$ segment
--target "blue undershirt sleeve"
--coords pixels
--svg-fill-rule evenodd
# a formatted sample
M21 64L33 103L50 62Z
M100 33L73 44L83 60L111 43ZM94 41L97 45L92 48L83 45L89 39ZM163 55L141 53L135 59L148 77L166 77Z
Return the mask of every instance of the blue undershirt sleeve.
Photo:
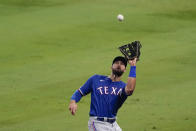
M71 100L76 100L74 101L79 102L82 97L82 94L78 91L80 90L76 90L74 94L72 95Z

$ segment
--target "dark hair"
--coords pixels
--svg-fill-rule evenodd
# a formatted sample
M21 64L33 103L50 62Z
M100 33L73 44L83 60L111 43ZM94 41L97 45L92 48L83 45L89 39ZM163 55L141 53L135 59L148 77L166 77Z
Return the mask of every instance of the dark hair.
M122 61L126 68L127 64L127 59L125 57L121 56L118 56L114 58L112 64L112 65L117 61Z

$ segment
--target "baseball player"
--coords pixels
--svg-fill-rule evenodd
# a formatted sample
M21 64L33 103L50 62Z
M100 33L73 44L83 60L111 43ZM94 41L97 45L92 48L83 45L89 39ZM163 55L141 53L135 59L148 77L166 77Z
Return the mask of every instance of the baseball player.
M126 58L121 56L116 56L118 57L115 57L112 63L111 70L112 70L111 75L107 76L99 75L95 75L89 78L83 86L82 86L72 95L71 100L69 105L69 109L72 115L75 115L77 108L77 104L75 103L79 102L82 97L90 93L91 93L91 101L88 125L89 131L122 131L122 130L117 123L116 120L117 113L119 109L125 101L126 100L128 96L132 95L133 92L135 88L136 82L136 60L137 58L128 61L130 65L130 72L128 78L127 83L124 83L121 79L122 74L124 73L126 69L127 63L127 59Z

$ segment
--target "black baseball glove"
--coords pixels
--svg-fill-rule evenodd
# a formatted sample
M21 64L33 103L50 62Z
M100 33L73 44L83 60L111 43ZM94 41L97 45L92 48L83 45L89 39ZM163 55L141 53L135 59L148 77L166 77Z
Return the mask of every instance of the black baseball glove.
M140 49L142 46L140 42L141 41L135 41L131 43L129 43L120 47L119 48L119 49L124 56L129 60L134 60L132 59L137 58L137 62L139 60L140 54Z

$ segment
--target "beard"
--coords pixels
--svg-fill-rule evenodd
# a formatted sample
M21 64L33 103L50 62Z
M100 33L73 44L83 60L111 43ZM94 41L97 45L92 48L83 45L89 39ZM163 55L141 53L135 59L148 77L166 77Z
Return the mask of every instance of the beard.
M118 77L122 76L124 72L120 70L118 70L112 69L112 73L116 76Z

